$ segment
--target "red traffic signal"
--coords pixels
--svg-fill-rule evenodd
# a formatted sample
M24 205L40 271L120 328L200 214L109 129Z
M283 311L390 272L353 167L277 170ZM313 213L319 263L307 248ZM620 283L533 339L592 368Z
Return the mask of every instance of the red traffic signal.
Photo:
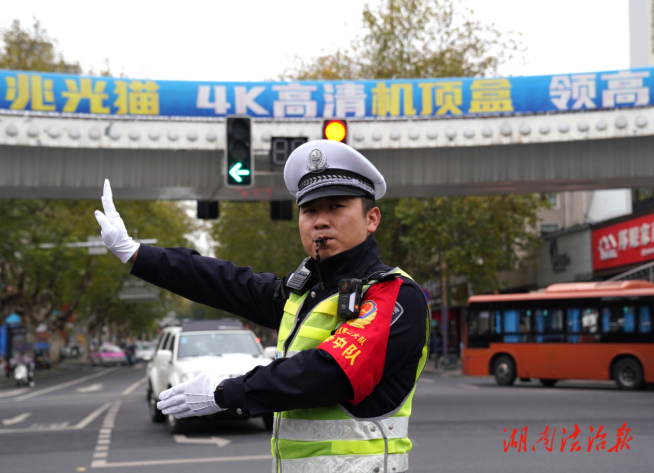
M325 120L323 126L323 138L329 140L341 142L345 142L347 137L347 125L346 121L342 120Z

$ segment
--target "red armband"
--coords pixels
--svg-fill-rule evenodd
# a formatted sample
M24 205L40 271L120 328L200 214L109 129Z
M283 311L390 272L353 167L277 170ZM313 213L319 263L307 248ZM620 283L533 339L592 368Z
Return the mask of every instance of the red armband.
M335 334L320 344L318 348L330 353L343 370L352 384L354 396L348 401L356 405L372 392L374 388L381 380L385 363L387 344L393 312L402 281L400 278L392 281L373 285L367 292L362 303L358 318L349 320L338 329Z

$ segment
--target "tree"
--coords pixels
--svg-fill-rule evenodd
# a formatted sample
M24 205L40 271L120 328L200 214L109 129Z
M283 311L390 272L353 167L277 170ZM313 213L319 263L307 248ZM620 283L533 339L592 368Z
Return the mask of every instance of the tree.
M74 311L91 334L105 323L111 322L127 330L132 324L137 331L165 314L165 292L158 306L154 304L149 312L119 299L119 293L129 275L129 269L110 253L105 256L90 256L84 248L69 248L65 244L86 241L87 237L99 234L99 228L92 213L99 205L99 201L46 201L0 200L0 234L4 235L0 253L0 325L12 311L21 315L31 342L35 341L37 326L47 324L52 332L51 351L53 362L57 360L61 332ZM192 224L184 210L177 203L157 202L119 202L118 207L131 235L156 236L161 246L178 246L187 244L185 236ZM148 320L142 320L145 313L150 314ZM138 313L141 318L133 317Z
M3 47L0 51L0 69L5 69L78 74L82 72L78 62L71 63L66 61L61 53L57 51L57 41L49 37L46 30L42 28L38 20L34 19L32 30L22 28L19 20L14 20L10 27L0 31L0 37L3 43Z
M218 242L215 248L215 253L218 258L229 260L240 266L250 266L257 272L272 272L280 277L297 268L306 255L299 237L297 208L293 212L293 219L289 221L272 221L270 217L270 202L220 202L220 217L213 226L211 233L214 241Z
M439 197L423 199L403 199L396 208L396 216L405 228L401 238L408 251L407 265L416 277L427 279L439 273L449 280L451 276L463 276L472 284L476 292L492 291L498 287L498 272L515 269L521 257L525 255L536 241L538 236L531 230L536 227L537 219L536 212L541 204L539 199L531 195L509 195L505 196L485 196Z
M364 7L362 19L363 35L352 42L351 50L341 50L316 57L307 63L298 57L282 74L282 78L296 80L379 79L482 76L497 73L498 66L512 59L516 54L519 58L525 52L519 42L519 34L499 31L493 26L474 20L472 10L463 7L461 1L451 0L384 0L375 9L368 4Z
M460 0L383 0L375 7L365 5L362 17L362 34L353 41L350 49L322 55L305 62L297 57L281 77L296 80L319 80L382 79L480 76L497 73L498 67L525 52L519 42L519 34L498 31L495 27L475 20L471 10L463 7ZM445 287L452 275L462 276L472 283L476 291L489 291L499 288L498 271L514 268L534 239L528 228L535 227L537 209L541 203L537 195L515 196L439 197L428 199L383 199L378 204L382 212L382 223L375 235L384 261L393 266L402 265L422 281L439 277Z
M174 295L162 290L158 299L151 302L132 303L120 299L119 292L130 278L129 267L121 263L119 259L109 252L106 256L96 256L96 266L93 278L79 304L78 317L86 330L85 342L87 346L84 353L89 353L88 349L92 338L100 339L100 329L105 326L109 327L119 341L128 331L135 334L153 329L155 320L165 316ZM129 234L136 238L158 238L157 246L164 247L189 246L186 235L193 231L195 223L188 215L180 204L171 202L117 202L116 206L124 221ZM92 202L92 206L97 209L99 202ZM91 218L92 223L97 227L96 218ZM99 229L95 227L95 234L99 234ZM91 211L87 216L93 216Z
M13 311L20 314L27 329L29 341L34 342L37 327L48 320L64 303L62 297L66 298L67 309L56 316L66 320L75 309L91 278L93 263L80 249L66 247L64 243L82 241L91 231L83 216L91 213L89 202L30 201L0 200L0 228L4 245L0 254L0 281L4 290L0 294L0 323ZM58 332L53 338L58 341Z

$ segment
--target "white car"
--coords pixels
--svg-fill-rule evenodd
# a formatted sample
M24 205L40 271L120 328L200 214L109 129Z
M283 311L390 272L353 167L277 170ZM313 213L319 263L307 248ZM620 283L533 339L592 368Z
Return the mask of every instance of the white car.
M153 359L154 351L155 350L154 346L149 343L144 342L140 342L136 344L135 357L137 361L150 361Z
M170 431L177 434L187 430L192 419L176 419L171 415L165 416L156 406L161 392L193 377L195 372L209 370L230 377L237 377L245 374L258 366L268 365L271 360L265 353L254 333L243 328L242 324L236 319L187 321L182 327L166 327L162 332L152 359L147 368L148 386L147 395L150 415L152 422L166 422ZM211 416L203 416L202 419L224 418L232 415L225 411ZM272 415L263 417L265 428L272 428Z

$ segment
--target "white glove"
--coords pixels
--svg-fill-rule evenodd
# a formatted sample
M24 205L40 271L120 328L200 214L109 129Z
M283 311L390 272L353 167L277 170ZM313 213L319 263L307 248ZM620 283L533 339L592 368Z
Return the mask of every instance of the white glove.
M109 180L105 178L102 200L103 206L105 213L95 210L95 216L102 229L101 235L104 244L125 264L138 249L141 244L134 242L128 234L124 223L114 205Z
M209 372L201 372L194 377L187 381L162 392L159 396L161 400L156 407L166 415L172 414L179 419L194 416L198 416L209 415L224 410L215 403L214 393L220 382L227 378L226 376Z

